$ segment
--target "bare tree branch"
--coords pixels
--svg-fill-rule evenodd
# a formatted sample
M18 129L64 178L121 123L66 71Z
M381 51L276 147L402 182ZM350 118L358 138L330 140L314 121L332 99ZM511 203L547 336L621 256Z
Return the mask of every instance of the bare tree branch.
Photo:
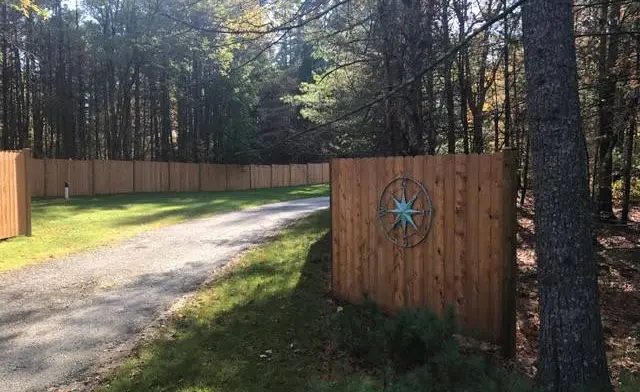
M265 25L265 28L251 29L238 29L216 28L205 28L196 26L186 21L177 18L167 13L162 13L163 16L173 21L203 32L222 34L255 34L264 35L272 33L289 31L295 29L303 27L315 20L319 19L341 6L350 2L352 0L340 0L324 10L312 15L301 15L296 15L288 21L277 26L273 26ZM297 19L303 19L297 23Z

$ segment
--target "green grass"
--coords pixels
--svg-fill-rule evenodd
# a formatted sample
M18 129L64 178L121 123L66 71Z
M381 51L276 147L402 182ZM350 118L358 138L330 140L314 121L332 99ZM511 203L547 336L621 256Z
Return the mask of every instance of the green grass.
M94 197L78 197L69 201L40 199L33 202L32 215L33 237L28 238L22 237L0 242L0 272L16 269L28 265L103 245L129 237L142 231L208 215L225 212L272 202L328 195L330 188L326 185L291 188L280 188L235 192L189 193L171 194L136 194Z
M329 213L325 211L314 215L286 231L272 243L248 253L228 272L210 287L201 290L193 301L186 305L156 341L143 345L134 357L125 362L116 375L98 389L104 392L147 391L209 392L216 391L304 391L311 379L330 373L339 361L332 362L325 353L332 329L328 315L336 312L326 297L328 273L328 238L326 234L330 225Z

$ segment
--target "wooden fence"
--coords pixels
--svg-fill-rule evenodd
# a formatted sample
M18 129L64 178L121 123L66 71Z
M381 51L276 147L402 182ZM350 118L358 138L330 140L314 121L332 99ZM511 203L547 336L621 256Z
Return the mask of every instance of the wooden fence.
M0 151L0 239L4 239L24 235L31 236L31 201L28 178L30 162L30 150L16 151Z
M337 297L353 302L360 302L365 296L390 313L409 307L428 307L441 315L449 305L453 307L464 330L489 342L501 344L506 356L513 356L515 348L515 275L516 271L515 242L516 225L515 196L515 154L511 151L490 155L461 155L333 160L331 164L332 256L332 291ZM389 210L386 203L394 204L393 199L382 197L397 188L394 198L400 201L403 191L409 201L420 187L408 191L408 181L396 180L401 177L415 179L424 186L432 201L431 225L428 232L427 214L416 218L424 232L414 231L410 224L394 226L395 215L380 213ZM413 247L405 248L404 235L415 242L426 232L426 238ZM389 240L390 233L404 238L399 247ZM416 201L413 208L428 210L428 203Z
M35 197L64 197L65 182L70 185L70 196L83 196L146 192L187 192L240 190L329 183L329 164L277 165L231 165L141 161L91 160L31 159L30 170L30 181L31 195Z

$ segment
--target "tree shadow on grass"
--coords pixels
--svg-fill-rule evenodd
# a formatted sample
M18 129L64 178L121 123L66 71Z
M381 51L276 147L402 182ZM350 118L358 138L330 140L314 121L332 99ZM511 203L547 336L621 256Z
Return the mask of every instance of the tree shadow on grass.
M270 259L240 266L215 283L216 291L207 290L185 313L185 317L176 317L172 323L176 329L169 333L170 339L159 340L141 349L136 358L122 369L118 377L109 382L108 391L153 390L160 389L170 391L301 391L308 387L309 379L315 376L341 371L342 363L333 359L325 350L330 345L332 332L332 305L328 298L329 236L326 235L309 247L305 260L273 260L274 253L267 255ZM328 213L321 213L295 228L295 237L318 233L318 220L327 224ZM214 311L217 301L228 301L233 304Z
M151 214L133 217L126 217L115 222L114 226L150 224L169 219L174 219L180 221L193 219L210 215L228 212L238 211L245 207L255 206L254 207L262 206L259 210L251 211L244 211L242 216L231 220L225 220L224 224L230 226L239 223L245 223L254 219L261 218L271 213L278 213L298 210L302 207L313 207L315 203L298 200L294 205L283 205L279 203L277 199L265 199L260 201L239 199L235 200L225 199L202 203L188 203L175 208L167 209L161 209ZM278 203L266 206L264 205L270 203ZM297 199L291 199L288 201L293 201Z
M113 226L150 224L168 220L178 221L191 219L219 213L234 211L249 206L254 206L281 201L326 196L329 188L325 186L309 186L307 187L280 188L227 192L167 193L129 194L94 197L75 197L68 201L57 199L42 199L34 201L33 208L35 219L44 219L48 221L63 219L67 218L71 214L97 212L117 212L126 214L127 210L134 209L131 213L124 217L113 221Z
M178 206L184 203L195 202L208 202L212 200L259 200L263 198L279 199L284 196L299 198L325 196L328 191L328 186L314 185L310 186L275 188L234 191L199 192L190 192L138 193L92 196L76 196L68 200L58 198L54 199L34 198L33 203L34 207L68 206L74 210L110 208L126 208L128 204L148 204L173 205Z

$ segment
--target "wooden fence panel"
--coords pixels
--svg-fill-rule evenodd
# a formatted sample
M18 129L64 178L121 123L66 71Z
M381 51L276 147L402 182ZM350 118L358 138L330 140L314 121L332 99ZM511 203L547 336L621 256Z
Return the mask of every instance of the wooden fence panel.
M232 165L175 163L144 161L110 161L100 160L88 161L53 159L31 159L30 168L30 186L33 197L64 197L64 182L70 183L70 195L101 195L138 192L183 192L239 190L290 186L323 183L327 183L329 178L329 164L281 165Z
M291 173L289 165L272 165L272 187L286 187L291 186Z
M45 177L45 197L64 197L64 186L68 179L69 160L59 159L44 159Z
M198 164L188 163L180 163L172 162L168 164L170 173L169 178L170 185L169 186L171 192L196 192L200 190L200 169Z
M272 174L270 165L251 165L251 189L272 188Z
M45 168L43 159L31 159L31 165L29 173L30 184L30 188L32 197L45 197Z
M247 165L227 165L227 190L245 190L251 188L251 166Z
M16 189L18 180L16 173L17 158L18 154L14 152L0 152L0 239L11 238L19 235L18 222L18 202Z
M338 297L354 302L360 302L366 296L391 313L407 307L426 306L441 315L449 305L457 312L464 331L473 333L478 332L483 339L493 343L502 343L506 353L512 355L515 342L515 184L515 158L511 150L499 154L394 158L346 159L333 160L330 169L332 192L332 291ZM396 199L406 193L409 201L421 188L413 182L399 180L400 176L415 179L425 187L432 201L431 228L425 240L412 247L397 246L386 237L404 234L401 224L394 226L395 214L379 215L381 201L386 211L394 207L393 197L380 199L389 184ZM413 207L418 210L429 209L424 198L416 198ZM416 225L421 228L426 215L415 215ZM381 220L393 229L386 235ZM408 225L407 234L412 235L413 229Z
M307 165L295 164L290 165L291 174L291 186L307 185L307 176L308 178L307 169Z
M134 178L133 161L110 161L111 184L112 184L111 190L113 194L134 193Z
M331 170L330 169L330 163L324 163L323 166L323 170L322 183L330 183L330 174Z
M31 152L28 150L18 152L10 151L0 152L0 239L4 239L22 235L31 235L31 199L29 187L30 156Z
M134 180L135 192L147 193L150 192L169 192L169 162L134 161Z
M226 165L216 164L201 164L200 172L201 178L200 177L202 191L225 191L227 186L227 174Z
M94 195L134 193L134 170L132 161L114 161L116 160L102 161L97 160L93 162Z
M315 184L319 184L323 183L323 164L307 164L307 184L311 185Z
M96 195L111 194L110 178L109 161L97 160L93 162L93 180L94 194Z
M93 165L92 161L70 160L72 161L68 161L68 174L67 176L70 187L70 196L87 196L93 194Z

